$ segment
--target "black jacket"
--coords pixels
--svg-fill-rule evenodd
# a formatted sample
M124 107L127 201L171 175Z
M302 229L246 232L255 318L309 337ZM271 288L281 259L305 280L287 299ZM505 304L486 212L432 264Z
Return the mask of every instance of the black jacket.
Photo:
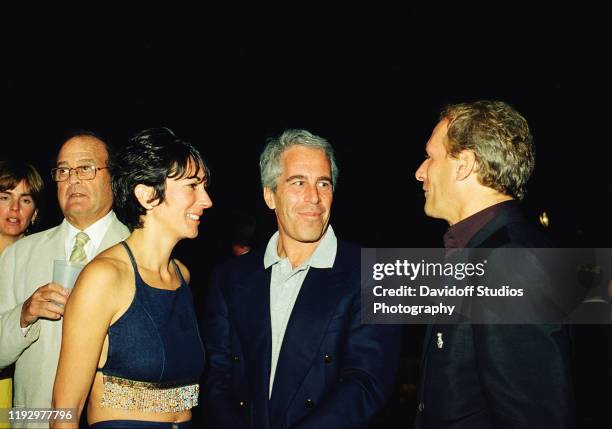
M562 429L575 427L575 412L574 397L570 374L570 340L567 327L560 325L489 325L464 324L460 325L430 325L427 329L421 363L416 429L500 429L547 428ZM513 247L540 248L549 246L542 234L524 219L516 205L512 205L481 229L468 243L467 248L490 248ZM516 268L526 271L540 267L521 266ZM442 348L437 338L443 338ZM505 261L494 261L501 265Z

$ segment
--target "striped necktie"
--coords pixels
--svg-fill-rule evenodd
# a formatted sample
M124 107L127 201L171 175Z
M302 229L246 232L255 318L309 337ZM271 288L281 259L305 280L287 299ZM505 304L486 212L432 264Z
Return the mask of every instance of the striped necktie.
M83 232L79 232L76 236L75 243L68 261L72 263L83 264L83 265L87 263L87 256L85 252L85 247L86 243L91 239L87 234Z

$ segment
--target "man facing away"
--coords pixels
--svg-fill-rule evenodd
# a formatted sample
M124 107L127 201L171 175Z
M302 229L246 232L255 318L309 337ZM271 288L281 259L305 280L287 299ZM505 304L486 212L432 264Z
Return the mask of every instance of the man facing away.
M418 394L417 428L489 429L512 428L569 428L574 426L574 405L569 366L569 338L567 329L561 325L511 325L463 324L459 325L430 325L427 330L421 364L421 382ZM448 106L440 115L440 120L426 145L426 158L416 172L416 179L422 182L425 195L425 212L428 216L446 220L451 226L443 238L446 249L471 248L530 248L549 247L540 232L522 217L516 202L524 197L526 184L533 170L535 161L532 137L526 120L509 105L498 101L480 101ZM542 271L538 261L532 259L530 263L516 268L523 273ZM507 265L508 261L494 261L489 257L489 267Z
M107 144L91 132L78 132L64 142L58 154L56 167L52 171L52 178L57 184L57 197L64 219L60 225L27 237L6 249L0 260L0 364L1 368L16 362L14 385L14 407L47 408L51 406L51 397L61 342L61 332L63 309L70 292L60 285L52 282L53 260L67 260L84 265L97 254L127 237L130 231L118 221L112 210L112 194L109 167L109 153Z
M215 273L207 302L204 337L210 362L210 371L203 392L205 404L204 417L214 428L293 428L332 429L365 427L385 404L390 394L398 366L400 333L396 326L361 325L360 272L360 249L337 239L329 221L338 172L332 148L327 141L304 130L287 130L277 139L269 141L260 157L261 177L265 202L275 212L278 230L269 241L266 249L252 252L229 262Z

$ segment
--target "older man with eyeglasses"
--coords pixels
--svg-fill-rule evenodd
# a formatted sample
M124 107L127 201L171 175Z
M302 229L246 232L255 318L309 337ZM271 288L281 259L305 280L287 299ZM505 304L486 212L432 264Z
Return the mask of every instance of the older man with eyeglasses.
M61 320L70 289L52 282L54 260L64 260L79 264L85 264L102 251L127 237L130 232L116 217L112 209L112 195L108 145L92 132L80 132L72 135L64 142L58 154L56 167L51 170L52 179L57 183L58 201L64 217L63 222L54 228L26 237L5 250L0 259L0 368L16 363L14 387L14 407L49 408L51 403L51 397L61 342ZM23 421L15 422L20 427L48 427L48 423L34 424Z

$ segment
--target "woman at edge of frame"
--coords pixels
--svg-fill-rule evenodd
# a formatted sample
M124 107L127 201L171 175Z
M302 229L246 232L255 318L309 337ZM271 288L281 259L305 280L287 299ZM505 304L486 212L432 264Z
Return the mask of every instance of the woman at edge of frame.
M38 171L30 164L16 161L2 160L0 164L0 256L4 249L30 233L30 228L37 220L44 187L44 183ZM0 371L0 408L12 408L13 385L12 381L13 365ZM8 423L0 423L0 428L9 428Z

